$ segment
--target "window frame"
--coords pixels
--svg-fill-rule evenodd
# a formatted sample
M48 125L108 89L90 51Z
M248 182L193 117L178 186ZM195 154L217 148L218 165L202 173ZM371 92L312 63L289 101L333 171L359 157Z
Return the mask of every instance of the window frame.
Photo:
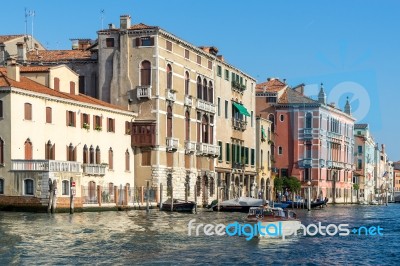
M24 178L23 185L23 192L24 196L34 196L34 190L35 184L34 180L30 178L26 178L25 180ZM28 182L31 183L31 187L27 187L27 184ZM28 193L28 188L31 189L31 193Z
M105 40L105 48L114 48L115 46L115 38L109 37L108 36Z
M32 121L32 104L30 103L24 103L24 120L27 121Z
M70 181L66 179L65 179L61 181L62 185L62 189L61 194L63 196L69 196L70 194Z
M4 195L5 193L4 192L4 188L5 180L2 178L0 178L0 195Z

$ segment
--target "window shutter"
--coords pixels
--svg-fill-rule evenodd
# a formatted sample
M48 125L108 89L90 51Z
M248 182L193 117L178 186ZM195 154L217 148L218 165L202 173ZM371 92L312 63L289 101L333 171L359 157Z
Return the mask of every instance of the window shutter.
M48 145L49 144L45 143L45 160L48 160L49 158L49 154Z
M53 144L51 151L51 157L52 155L51 159L54 160L55 160L55 144Z
M102 127L102 117L99 116L100 124L101 129Z
M96 119L95 121L96 117L94 114L93 119L93 129L95 129L96 125Z
M70 94L74 95L75 93L75 82L71 81L70 84Z
M73 126L76 127L76 112L73 112Z
M89 126L90 124L90 114L87 114L87 122Z
M59 91L59 84L60 86L59 82L60 82L59 78L54 78L54 90Z
M139 47L140 45L141 39L140 38L136 38L136 46Z
M69 148L67 144L66 147L66 160L69 161L70 161L69 154Z
M80 116L81 122L81 128L83 128L84 120L83 118L84 116L82 112Z
M108 117L106 121L107 125L107 132L111 132L110 124L110 120Z
M69 126L70 123L69 118L69 111L66 111L66 126Z
M77 147L75 147L73 151L73 158L70 160L75 161L76 161L77 157Z

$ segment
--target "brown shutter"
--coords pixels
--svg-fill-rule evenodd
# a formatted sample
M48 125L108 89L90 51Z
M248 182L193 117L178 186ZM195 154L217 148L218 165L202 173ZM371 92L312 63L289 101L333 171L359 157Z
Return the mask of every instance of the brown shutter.
M154 37L150 37L150 45L153 46L154 46Z
M66 147L66 160L69 161L70 161L69 154L69 148L67 144Z
M83 116L84 118L84 114L82 112L80 116L81 122L81 128L83 128L84 121Z
M60 86L59 81L60 81L59 78L54 78L54 90L59 91L59 84Z
M103 117L99 116L100 124L101 129L102 127L102 118Z
M71 81L70 84L70 94L75 95L75 82Z
M45 160L48 160L49 158L48 148L48 144L46 142L45 145Z
M69 111L66 111L66 126L69 126L70 123L69 118Z
M110 119L108 118L106 119L107 125L107 132L111 132L110 127Z
M55 144L53 144L52 149L51 151L52 155L51 159L54 160L55 160Z
M140 38L136 38L136 46L139 47L140 45L140 40L141 42Z
M90 116L91 115L87 114L87 122L89 126L90 124Z
M75 147L73 151L73 156L72 161L76 161L77 159L77 147Z
M96 119L95 121L96 117L94 114L93 119L93 129L95 129L96 125Z
M73 112L73 118L74 122L73 120L73 126L76 127L76 112Z

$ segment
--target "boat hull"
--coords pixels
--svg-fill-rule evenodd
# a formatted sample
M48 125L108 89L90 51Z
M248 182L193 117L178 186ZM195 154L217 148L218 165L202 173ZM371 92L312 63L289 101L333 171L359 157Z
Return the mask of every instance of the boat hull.
M301 223L299 220L286 220L284 221L264 221L260 222L262 226L259 230L258 234L260 238L269 238L280 237L284 238L284 237L293 235L300 229Z
M195 211L196 203L194 202L187 202L183 203L174 203L172 207L172 211L179 212L185 212L194 213ZM161 210L164 211L171 211L171 204L169 203L163 203L162 206Z
M307 207L307 203L301 202L296 202L286 201L288 202L283 202L289 205L288 206L287 208L292 208L305 209L309 208ZM322 201L318 202L312 202L311 204L311 208L324 207L322 206L326 205L327 201Z

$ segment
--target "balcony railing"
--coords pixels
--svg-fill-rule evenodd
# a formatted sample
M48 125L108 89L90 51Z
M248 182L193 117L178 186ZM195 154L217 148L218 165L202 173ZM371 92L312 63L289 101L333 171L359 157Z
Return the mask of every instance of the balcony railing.
M197 143L197 153L200 155L213 156L218 157L220 154L220 147L215 145L204 143Z
M342 139L342 135L338 133L332 132L327 132L327 136L331 138L340 139Z
M312 128L305 128L304 131L304 138L307 139L311 139L313 137L312 134Z
M305 168L311 168L312 166L312 159L310 158L306 158L308 159L303 159L302 162L302 166Z
M171 89L167 89L166 92L166 99L172 101L176 101L176 94L175 90Z
M327 166L328 168L343 169L344 167L344 163L342 162L340 162L328 160L327 162Z
M186 154L192 153L196 152L196 149L197 143L192 141L185 141L185 150Z
M197 99L197 103L196 107L197 109L212 113L215 113L215 105L210 102L205 101L200 99Z
M233 79L232 83L231 81L232 89L237 90L241 92L244 92L242 91L246 90L246 85L239 83L241 82L235 81Z
M151 97L151 86L138 86L136 87L137 91L137 97L140 101L141 98L146 98L150 99Z
M87 175L98 175L102 176L106 174L105 173L106 165L102 164L83 164L83 173Z
M48 172L81 172L81 163L69 161L64 161L44 160L12 160L12 164L11 171L27 171Z
M167 151L176 151L178 149L179 143L179 139L170 137L167 137L166 140Z
M189 106L191 107L193 104L193 99L191 95L185 95L184 101L184 105Z
M246 130L247 122L243 120L233 118L232 120L232 124L233 128L239 130L243 131Z

